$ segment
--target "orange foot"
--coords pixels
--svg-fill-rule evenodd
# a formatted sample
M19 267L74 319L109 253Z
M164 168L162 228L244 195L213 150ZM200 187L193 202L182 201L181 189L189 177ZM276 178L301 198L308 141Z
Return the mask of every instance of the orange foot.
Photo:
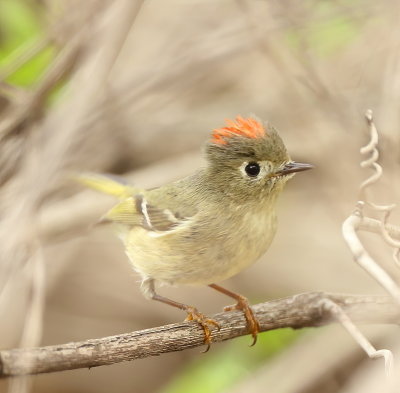
M247 325L251 333L253 338L253 343L249 346L254 346L257 341L257 336L260 331L259 323L254 314L250 306L248 300L244 297L239 295L238 303L235 305L225 307L223 311L228 311L239 310L243 311L245 317L247 322Z
M211 334L210 326L216 327L220 331L220 327L219 323L212 319L207 318L206 316L201 313L194 307L188 307L186 310L188 315L185 321L194 321L198 323L202 328L204 332L204 343L208 346L204 352L205 354L210 348L212 335Z

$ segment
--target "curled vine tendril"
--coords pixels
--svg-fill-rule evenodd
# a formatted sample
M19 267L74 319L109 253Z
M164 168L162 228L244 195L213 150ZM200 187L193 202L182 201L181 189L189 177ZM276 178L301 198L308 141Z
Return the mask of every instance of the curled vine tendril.
M372 110L367 110L365 116L369 127L370 139L369 143L360 149L360 153L364 155L368 155L370 156L360 163L362 168L369 168L374 171L371 176L364 180L360 187L359 201L358 208L361 210L364 205L366 204L375 210L383 214L380 227L382 236L386 243L394 248L393 258L397 265L400 266L400 261L399 257L400 251L400 242L391 237L387 230L387 225L390 214L394 210L396 206L395 204L385 205L378 205L368 200L367 192L368 188L377 182L381 177L383 172L382 168L378 163L379 153L377 148L379 139L378 132L374 123Z

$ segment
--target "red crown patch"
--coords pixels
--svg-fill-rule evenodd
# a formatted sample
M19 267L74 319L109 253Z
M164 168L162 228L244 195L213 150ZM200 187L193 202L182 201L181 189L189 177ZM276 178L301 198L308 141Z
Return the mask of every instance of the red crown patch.
M235 120L231 120L227 119L225 121L227 125L226 127L215 129L213 130L211 142L222 145L227 144L227 139L228 139L236 135L242 136L253 139L262 137L266 135L265 129L261 123L253 118L249 118L245 119L241 116L237 116Z

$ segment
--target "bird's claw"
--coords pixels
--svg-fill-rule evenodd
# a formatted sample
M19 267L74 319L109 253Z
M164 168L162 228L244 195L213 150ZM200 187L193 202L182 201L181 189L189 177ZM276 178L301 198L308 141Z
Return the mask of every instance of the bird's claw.
M259 323L252 310L246 297L240 296L237 304L229 306L224 307L223 311L227 312L230 311L239 310L243 311L249 330L253 338L253 343L249 346L253 346L256 344L257 340L258 333L260 332L260 327Z
M203 314L198 311L195 307L188 307L187 311L188 315L185 321L195 321L200 325L203 330L204 334L204 342L207 346L205 351L202 352L205 353L209 351L212 340L212 336L210 326L216 327L219 331L221 327L219 323L212 319L208 318Z

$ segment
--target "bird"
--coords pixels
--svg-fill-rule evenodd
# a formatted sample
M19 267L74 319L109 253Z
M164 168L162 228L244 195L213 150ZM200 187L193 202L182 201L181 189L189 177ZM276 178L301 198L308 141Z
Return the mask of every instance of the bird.
M151 189L144 189L127 183L114 176L91 173L81 173L78 180L86 186L118 198L118 203L103 216L101 222L113 222L132 267L141 277L141 291L146 298L161 302L185 311L189 321L195 321L203 328L206 351L210 348L213 328L220 329L219 323L203 314L195 307L159 295L156 285L206 285L236 300L236 305L224 307L224 311L241 310L253 339L252 346L256 342L260 327L246 297L216 284L235 275L257 261L269 248L277 229L276 202L287 181L297 173L313 168L311 164L295 162L291 159L277 130L270 123L264 123L254 116L245 118L239 115L234 120L226 119L224 126L214 129L205 145L206 165L185 178Z

